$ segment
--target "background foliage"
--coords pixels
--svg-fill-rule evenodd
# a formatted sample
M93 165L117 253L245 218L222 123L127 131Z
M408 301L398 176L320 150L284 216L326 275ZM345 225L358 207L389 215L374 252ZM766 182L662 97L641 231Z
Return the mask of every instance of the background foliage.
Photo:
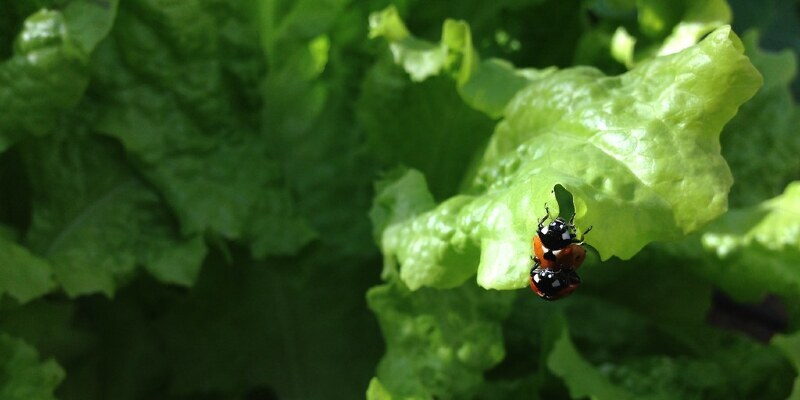
M420 398L767 399L800 398L800 337L796 332L800 317L800 141L797 106L798 3L790 1L530 0L463 2L312 0L38 0L3 3L0 19L0 399L155 399ZM525 290L530 237L545 200L565 215L575 209L579 226L596 226L588 238L595 250L581 271L584 286L567 300L547 304ZM733 318L751 334L719 328L720 298L757 303L772 293L784 306L764 316L742 306Z

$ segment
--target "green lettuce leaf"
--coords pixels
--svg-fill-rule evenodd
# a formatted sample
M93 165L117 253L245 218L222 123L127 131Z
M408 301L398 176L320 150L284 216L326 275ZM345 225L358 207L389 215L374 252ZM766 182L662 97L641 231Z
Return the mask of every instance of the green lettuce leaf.
M180 7L162 7L154 2L142 0L122 4L110 40L99 47L93 60L93 86L101 116L95 129L121 141L148 180L159 190L178 217L184 234L209 233L248 244L256 258L274 254L292 254L313 238L314 232L296 213L292 197L285 184L281 167L274 156L284 150L275 147L260 122L259 80L264 67L258 44L258 35L247 16L255 10L252 4L240 3L191 1Z
M797 267L800 263L800 182L793 182L788 186L783 194L753 207L731 211L708 227L702 235L701 240L705 249L719 258L715 261L702 264L706 272L723 288L735 298L751 300L757 299L768 292L785 296L788 304L793 307L800 298L800 271Z
M60 399L100 400L179 399L214 398L239 399L268 397L349 399L362 397L367 383L374 373L384 347L374 316L366 310L364 292L377 281L375 258L357 269L347 263L357 263L327 246L309 255L266 263L249 261L246 249L235 249L230 260L218 251L209 253L195 286L179 290L143 275L116 292L113 299L97 296L87 296L73 302L62 296L49 296L19 307L1 309L0 324L7 333L23 338L45 354L54 356L68 373L58 392Z
M682 267L673 260L637 256L633 261L615 262L612 270L583 269L584 284L580 291L556 304L533 300L517 303L514 312L503 326L508 349L502 376L492 370L492 376L514 377L507 384L528 385L527 392L501 396L494 390L495 398L517 398L521 396L545 398L566 398L568 391L573 398L701 399L758 398L781 399L788 393L791 370L778 353L763 345L708 326L705 320L711 285L689 267ZM536 367L535 359L543 354L548 375ZM653 266L651 275L640 266L645 264ZM683 280L668 280L679 273ZM609 299L604 295L613 291L615 296ZM553 383L562 381L566 388Z
M789 389L779 381L786 382L788 374L779 355L772 349L746 342L733 340L736 344L720 350L711 349L706 357L693 357L667 355L643 357L618 364L605 364L601 368L611 381L625 388L637 399L719 399L740 398L783 399ZM762 373L770 370L770 374Z
M386 354L378 365L377 376L382 388L372 386L371 391L384 394L375 398L386 398L385 393L401 398L467 398L474 394L483 380L483 372L500 362L505 356L500 322L507 317L514 297L511 293L486 292L470 282L456 289L446 290L424 289L413 293L398 282L371 288L367 295L369 307L376 314L386 341Z
M796 122L798 115L789 87L796 73L796 56L787 51L772 53L760 50L758 46L759 35L752 31L745 35L746 52L764 77L765 84L752 100L746 103L726 127L721 138L722 153L730 165L734 179L729 202L734 209L701 232L678 243L659 246L656 251L664 251L691 260L707 278L715 282L730 295L740 300L754 301L769 292L783 296L793 314L797 314L797 278L792 264L796 258L791 249L792 225L796 220L785 206L791 207L795 184L786 185L800 173L800 163L794 155L800 150L800 138L797 134Z
M474 48L470 28L466 22L448 19L444 23L441 42L436 44L421 40L412 36L401 19L396 8L392 5L383 11L371 14L369 22L371 38L383 37L387 40L395 63L401 66L409 75L412 81L423 81L431 77L442 75L450 75L455 79L459 94L467 104L493 118L501 118L503 109L520 88L526 86L531 81L549 73L552 69L539 70L533 69L516 69L509 62L499 59L480 60ZM427 94L436 90L420 89ZM425 110L412 110L417 115ZM435 110L426 112L436 115Z
M317 242L326 248L317 250L356 258L341 262L333 256L328 265L346 265L350 268L370 268L363 264L363 257L374 257L376 249L368 245L370 225L364 211L370 205L372 180L377 174L377 166L364 144L364 133L354 112L355 101L359 96L358 84L373 61L367 55L366 42L367 28L363 21L368 17L366 4L354 4L348 0L320 3L313 0L299 1L260 1L259 30L269 72L262 82L260 93L263 98L262 121L275 147L279 149L303 149L295 151L279 151L274 158L282 164L287 184L295 195L293 199L297 209L319 234Z
M752 99L743 105L740 111L725 128L721 137L722 153L730 166L734 177L734 184L731 189L730 202L732 207L742 207L755 205L761 201L779 195L789 181L800 177L800 159L796 156L800 151L800 114L792 97L790 86L797 73L796 55L787 49L778 53L765 52L758 47L759 35L754 31L750 31L744 37L746 53L764 78L764 85Z
M86 54L90 54L93 50L108 34L113 26L117 11L119 0L70 0L63 11L65 25L67 30L78 45L80 45Z
M106 36L114 20L117 4L117 0L105 0L101 2L86 0L72 0L60 11L43 9L28 17L14 44L14 53L11 58L0 63L0 109L4 110L0 118L0 152L27 135L44 135L57 126L61 115L76 105L82 96L88 84L89 76L88 63L89 55L100 40Z
M561 335L556 341L553 348L548 357L547 365L554 374L564 380L572 398L582 398L587 396L597 400L628 399L634 398L631 394L611 383L601 372L582 357L571 341L566 325L563 321L563 325Z
M7 294L14 298L22 304L45 294L55 287L55 283L53 279L53 268L51 264L31 253L27 248L14 242L7 238L0 237L0 274L0 294Z
M64 378L65 372L53 359L41 361L37 351L22 340L14 338L6 334L0 334L0 383L0 398L11 400L44 400L55 399L53 392Z
M726 0L677 1L659 0L637 0L636 7L638 24L637 29L643 39L638 49L634 48L640 40L633 36L622 26L617 28L611 40L610 54L617 60L630 68L637 63L654 56L660 56L672 54L693 46L705 36L718 28L730 23L732 18L731 10Z
M464 104L448 79L439 77L429 79L421 83L410 82L402 71L386 62L379 62L367 75L358 104L358 116L367 134L368 142L374 156L390 167L400 164L417 169L424 173L436 198L443 199L456 193L465 174L464 166L470 164L475 154L486 143L494 123L484 115ZM459 146L448 146L447 153L440 150L449 143L459 143Z
M719 286L750 300L775 286L790 309L797 309L792 235L796 195L780 194L788 180L798 179L792 127L798 121L787 89L795 70L794 60L757 51L754 38L746 37L745 49L767 84L726 126L721 148L734 178L731 207L749 206L708 232L697 229L724 211L730 181L719 158L718 131L758 83L734 37L712 31L727 20L724 1L568 0L498 0L472 3L395 1L398 12L373 26L380 40L368 40L368 15L391 1L357 2L351 0L40 0L8 3L0 13L0 60L11 66L22 54L10 43L23 31L25 18L43 7L60 16L61 43L47 49L75 49L75 73L63 63L28 80L27 72L0 79L1 88L31 81L40 86L9 98L31 105L0 116L0 362L15 375L0 373L0 399L20 384L49 398L59 379L16 379L49 364L52 356L68 372L58 389L58 398L91 399L476 398L477 399L624 398L785 399L795 375L793 334L774 340L785 352L708 327L712 291ZM580 291L559 302L543 302L528 291L485 291L470 279L480 267L485 287L512 288L527 284L529 242L545 201L564 217L577 209L582 230L595 223ZM794 18L794 0L771 0L735 17L759 19L757 26ZM9 365L4 338L19 338L38 350L24 363ZM367 210L376 176L372 237L386 251L382 278L389 283L375 287L382 258L372 242ZM663 244L643 245L696 231L690 239L665 252ZM113 293L115 297L43 295L65 285L68 294ZM654 57L672 42L685 46L707 40L668 56ZM609 137L602 124L623 139L598 148L596 137ZM611 59L611 49L629 56L633 72ZM700 238L716 233L719 240L704 250ZM641 28L636 11L650 10ZM780 27L785 42L799 37ZM611 150L632 149L628 160ZM629 261L599 259L637 254ZM588 63L604 71L568 67ZM517 69L514 65L544 67L542 70ZM205 256L205 241L217 245Z
M781 351L788 360L789 360L796 371L800 372L800 334L796 333L789 335L780 335L776 336L772 339L771 344ZM795 400L800 399L800 374L794 379L794 385L791 395L786 399Z
M633 398L653 399L698 398L706 399L755 398L781 399L788 392L787 379L792 372L777 352L761 343L708 326L706 316L711 307L712 280L705 279L695 265L683 264L680 258L671 258L658 253L642 252L630 261L612 261L610 267L601 270L590 265L581 269L584 280L581 290L560 304L569 326L569 335L564 334L549 355L548 364L555 374L563 378L573 397L614 398L608 391L622 390Z
M684 1L680 6L676 7L674 2L659 0L640 0L636 2L639 9L638 18L643 33L653 36L659 36L671 28L668 35L658 50L657 55L668 55L682 50L695 44L705 35L730 22L732 18L730 7L725 0Z
M386 38L395 62L381 58L368 72L362 84L362 91L358 101L357 115L367 134L367 139L373 154L388 168L398 164L417 169L425 174L433 194L438 199L445 199L457 192L465 174L464 166L472 163L476 152L486 143L494 124L490 118L465 104L465 85L472 80L475 70L471 65L478 62L476 53L472 47L469 29L465 22L448 20L445 24L440 45L420 40L410 35L393 6L370 16L370 36ZM487 83L490 79L501 92L507 87L506 83L516 82L513 68L507 67L508 76L501 71L493 81L492 72L500 69L485 69L480 82ZM456 142L446 153L441 151L442 146ZM482 93L476 93L469 96L481 102ZM450 76L456 79L457 85L455 90ZM471 83L469 91L476 91ZM515 86L508 97L516 91ZM406 73L412 78L407 80Z
M435 201L428 189L424 174L415 170L397 169L390 172L375 184L375 190L376 194L369 214L373 227L373 236L380 245L381 233L389 226L403 221L435 207Z
M166 354L160 359L167 370L143 383L151 390L165 390L177 398L217 397L234 398L360 398L381 354L382 347L377 325L365 306L364 292L378 281L377 249L370 244L370 226L365 211L371 198L371 185L376 172L363 143L363 131L357 124L353 109L359 86L352 84L363 75L371 63L350 63L355 54L364 57L366 11L359 5L346 2L263 1L258 16L262 47L251 57L258 59L266 55L268 71L257 92L264 104L258 104L264 136L259 137L278 150L272 157L284 173L285 183L292 191L295 208L319 235L316 241L295 256L253 262L234 247L228 262L212 252L195 287L185 296L157 308L167 310L155 323L162 347L149 346ZM121 356L107 355L103 359L123 366L138 359L124 352ZM157 385L159 380L170 383L167 389ZM342 368L342 360L347 360L347 368Z
M131 278L137 266L142 266L163 282L190 286L194 281L205 253L205 244L201 236L184 237L180 235L169 211L155 192L150 188L124 163L120 148L104 139L82 138L80 134L74 133L69 137L54 135L46 139L26 142L23 151L31 177L33 204L33 221L27 238L32 251L50 261L57 280L70 296L99 292L112 295L117 287ZM38 261L39 265L48 265L43 261Z
M734 28L737 32L744 32L753 29L758 31L764 48L776 50L789 48L796 54L800 54L800 16L796 11L796 0L771 0L756 2L745 0L728 0L735 13ZM792 92L797 96L800 92L800 80L795 80L792 84Z
M369 383L369 385L366 394L366 398L369 400L391 400L393 397L389 391L383 386L378 378L372 378Z
M527 286L530 250L529 241L545 202L553 202L551 190L560 184L574 196L578 227L595 226L589 242L605 260L613 255L628 259L650 241L674 239L703 225L727 210L727 193L732 182L727 165L719 153L718 136L723 126L761 85L761 77L743 54L742 44L729 27L720 28L697 45L679 53L654 59L619 77L606 77L592 68L574 68L553 73L521 90L507 108L505 119L498 125L466 194L450 198L428 213L388 227L383 233L382 246L385 257L396 257L403 267L400 274L412 290L422 286L454 287L478 270L478 283L486 288L509 289Z
M68 35L62 14L56 11L43 10L29 17L15 44L15 55L0 64L0 103L4 111L0 117L0 152L28 134L44 134L56 126L55 118L62 112L74 106L80 98L88 83L88 77L86 71L86 56Z

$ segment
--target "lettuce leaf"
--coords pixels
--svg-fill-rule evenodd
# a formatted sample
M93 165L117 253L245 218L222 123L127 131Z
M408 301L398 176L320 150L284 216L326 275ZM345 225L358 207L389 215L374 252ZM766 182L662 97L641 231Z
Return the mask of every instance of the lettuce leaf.
M683 257L651 251L641 253L629 261L612 261L605 269L587 267L581 270L585 284L565 305L564 313L569 324L571 340L584 359L611 384L630 393L635 398L660 399L687 398L722 399L736 397L781 399L789 390L787 377L791 375L790 369L777 352L762 343L708 325L707 316L712 307L711 294L716 282L715 278L706 278L696 263L686 262Z
M85 160L57 160L37 151L48 146L43 139L32 144L24 143L29 156L43 158L29 161L30 178L43 180L32 184L37 202L31 236L32 250L3 239L3 246L10 256L3 259L5 280L4 289L22 302L44 294L53 288L53 269L63 272L60 261L54 264L36 256L47 253L43 241L58 241L60 256L68 252L73 265L90 273L75 279L62 274L60 278L71 294L103 291L110 294L115 286L107 273L119 277L128 274L134 267L136 262L141 263L166 282L188 284L192 282L204 253L203 241L197 236L190 248L179 246L172 248L175 242L157 243L165 235L154 234L149 245L138 244L146 248L162 247L153 254L141 254L135 257L104 253L105 261L98 261L94 240L108 239L106 245L128 247L132 238L104 236L105 223L112 224L111 217L97 224L95 234L87 233L87 219L81 218L74 224L68 224L66 214L81 216L77 211L83 205L77 198L65 198L64 193L92 190L93 178L101 179L102 161L86 180L76 171L62 167L82 167ZM89 82L89 57L99 42L107 36L116 18L117 1L72 0L63 2L41 3L56 8L40 10L26 19L15 43L13 56L0 67L0 101L5 111L0 119L0 150L29 135L44 135L52 132L54 127L61 126L60 139L52 144L61 144L65 137L80 130L67 128L81 118L66 118L65 113L76 106ZM158 196L149 189L142 187L122 194L147 193L136 200L152 204L163 211L149 216L153 220L165 219L170 228L169 215L160 204ZM71 147L64 152L79 158L86 154ZM66 192L49 191L51 182ZM71 240L82 235L84 242L79 245ZM139 220L140 224L147 225L154 221ZM147 227L152 234L161 229ZM88 108L82 108L80 112L89 115ZM96 194L106 189L98 186ZM27 190L23 184L21 198ZM116 264L123 258L125 266ZM97 264L104 264L104 268L96 269ZM132 176L134 184L140 180ZM26 217L14 217L21 221ZM113 164L117 161L104 159ZM118 269L113 274L109 269ZM21 6L19 11L29 8Z
M53 265L31 253L27 248L7 238L0 237L0 254L4 254L0 260L0 294L7 294L14 298L22 304L45 294L55 287L55 282L53 278Z
M389 391L384 387L378 378L372 378L369 383L366 395L367 400L391 400L393 397Z
M779 335L773 338L772 345L779 349L792 364L796 371L800 371L800 334L795 333L790 335ZM800 398L800 375L794 381L794 386L792 392L787 399L795 400Z
M389 226L403 221L435 207L435 201L428 189L424 175L418 171L405 169L395 169L387 174L375 184L375 190L376 194L369 214L373 227L373 233L376 243L380 244L382 232Z
M0 152L28 135L44 135L57 126L59 117L78 103L88 85L89 77L88 62L89 56L97 43L107 35L116 14L117 0L108 0L101 2L86 0L71 0L62 11L42 9L27 18L14 44L14 52L11 58L0 63L0 109L4 110L0 118Z
M788 50L775 53L765 51L758 48L759 34L755 31L750 31L744 36L745 52L764 77L764 85L752 99L743 105L740 111L725 128L721 137L722 153L731 168L734 179L734 184L731 189L730 202L732 207L741 207L752 206L762 201L780 194L788 182L800 176L800 160L796 156L800 151L800 114L794 101L789 86L796 76L797 68L796 55Z
M789 85L796 73L796 56L787 51L772 53L758 48L759 35L752 31L745 35L746 50L754 64L763 73L765 84L752 100L745 104L737 115L725 128L721 141L723 154L730 165L734 178L730 199L732 210L702 231L680 242L653 248L690 260L706 278L715 282L732 297L742 301L755 301L769 292L783 297L792 315L796 315L797 280L793 269L792 234L796 218L792 214L795 184L789 182L797 178L800 166L793 155L800 150L800 139L796 134L797 107L792 99Z
M570 340L568 329L563 325L561 333L548 357L547 365L555 375L564 379L572 398L582 398L590 395L592 399L602 400L621 399L630 399L634 398L631 394L620 388L615 386L594 367L583 358Z
M505 356L500 322L507 317L514 297L511 293L488 293L470 282L456 289L443 291L432 289L424 289L413 293L398 282L371 288L367 295L369 307L376 314L386 341L386 353L378 366L377 377L381 386L373 383L374 398L381 398L378 393L387 392L399 398L462 398L470 396L483 380L483 371L499 363Z
M92 65L101 117L95 127L99 131L121 141L148 180L159 190L178 217L184 235L207 233L249 244L254 256L261 258L271 254L292 254L312 239L315 232L297 214L275 155L279 152L265 136L259 120L260 106L257 91L263 65L258 55L257 34L245 17L253 7L248 4L188 2L185 6L164 8L153 2L143 0L123 4L109 41L98 49Z
M591 11L590 21L576 51L575 64L592 64L609 73L623 72L625 67L629 69L637 64L655 57L677 53L696 44L706 35L723 26L732 23L732 9L726 0L672 1L656 0L607 1L599 0L586 2Z
M12 58L0 64L0 99L4 111L0 117L0 152L29 133L44 134L56 126L54 119L61 112L74 106L82 95L88 82L88 75L86 71L86 56L67 34L63 17L60 12L43 10L29 17L15 44L15 53Z
M708 357L662 356L644 357L616 365L602 365L602 370L612 382L624 386L635 398L650 399L683 399L687 398L724 399L741 396L747 398L753 397L779 399L786 395L788 389L778 381L786 381L786 370L782 368L784 363L772 349L746 342L741 342L723 349L710 349ZM774 371L774 376L765 376L758 372L767 370ZM746 371L742 371L741 365L747 365Z
M465 103L493 118L498 118L502 116L503 109L517 91L543 74L552 72L552 68L542 70L530 69L515 69L511 63L501 59L489 59L481 61L477 52L473 47L472 36L469 25L463 21L446 20L442 29L442 38L440 43L436 44L421 40L411 35L400 17L396 8L392 6L370 15L370 38L382 37L387 40L395 63L402 67L409 75L412 81L423 81L431 77L442 75L449 75L456 80L458 91ZM415 114L420 114L424 110L410 110ZM432 89L421 89L428 94ZM447 118L457 121L462 118ZM433 102L429 107L438 103Z
M732 19L725 0L507 0L467 3L402 0L368 18L391 1L313 0L182 1L38 0L8 3L0 13L0 285L0 365L0 397L53 398L53 388L62 399L150 399L359 398L455 398L499 399L604 398L785 399L796 376L794 340L798 311L794 237L797 172L796 108L788 88L797 69L793 55L759 51L755 34L744 35L744 48L723 26ZM580 229L595 225L581 289L562 302L543 302L527 291L484 291L471 277L486 287L508 289L527 285L531 233L545 203L564 217L577 210ZM790 312L789 329L769 346L707 326L717 287L746 302L768 293L779 293ZM756 7L731 0L738 33L748 24L761 28L764 48L797 47L798 29L792 0L771 0ZM765 77L763 88L739 108L760 83L749 62ZM651 243L686 236L675 245Z
M299 398L358 398L373 373L382 349L377 323L365 307L364 292L377 281L377 249L370 245L370 227L365 211L370 201L372 180L377 172L365 149L363 135L352 109L359 87L351 83L362 76L369 65L346 62L355 54L364 57L366 11L348 2L284 1L262 1L258 15L262 48L248 48L248 57L257 60L266 55L268 71L258 88L261 139L277 150L271 158L281 168L294 208L319 235L314 243L293 257L271 257L255 263L233 245L227 259L217 252L210 253L197 284L183 297L157 291L174 302L158 301L158 309L165 311L152 327L158 339L146 343L148 354L159 353L165 370L142 382L153 398L167 391L176 398L217 397L236 398L262 397ZM147 364L134 354L112 348L102 355L104 361L120 366L120 381L129 362ZM135 299L146 289L127 292ZM159 386L159 380L170 382L168 387ZM116 391L98 398L115 397ZM224 65L237 64L235 58ZM347 368L342 368L342 360L347 360Z
M58 385L64 378L64 370L53 360L40 361L38 353L35 349L23 341L2 333L0 337L0 375L2 383L0 387L0 398L11 400L42 400L55 399L53 392Z
M777 50L790 49L797 55L800 51L800 43L797 39L800 35L800 17L796 12L796 0L770 0L756 3L746 0L729 0L729 4L733 7L735 15L734 28L739 32L745 32L749 30L757 30L766 49ZM793 80L792 85L792 92L796 97L800 92L800 80Z
M714 277L718 284L734 297L741 299L754 300L768 293L775 293L786 297L787 304L794 305L800 298L800 270L796 269L800 261L800 182L793 182L788 186L783 194L753 207L733 210L707 228L701 238L704 248L719 259L715 261L702 264L708 274Z
M658 56L672 54L692 46L702 38L716 29L731 22L732 16L730 7L725 0L706 0L704 1L687 1L684 15L680 19L673 27L669 35L657 51ZM647 20L647 16L652 15L649 7L656 3L667 6L673 6L672 2L660 0L650 1L644 0L639 3L646 6L640 10L640 20L643 30L646 31L650 28L657 29L662 26L662 21L656 22Z
M502 324L507 356L502 364L487 374L491 378L487 398L626 398L665 399L688 398L723 399L739 397L781 399L789 392L792 370L779 354L763 344L708 326L705 315L710 306L711 283L699 276L691 266L683 266L675 260L642 253L630 261L615 261L606 269L587 267L581 269L584 282L579 292L557 303L547 303L522 295L515 304L514 313ZM537 365L537 359L543 359L543 364ZM518 389L507 392L508 386ZM668 279L677 275L681 280Z
M196 235L185 237L180 235L169 211L155 192L151 189L122 161L121 150L112 143L73 133L69 135L54 135L47 139L26 142L23 151L32 179L33 219L27 240L33 252L50 261L56 279L70 296L100 292L110 296L116 288L131 279L137 266L142 266L163 282L190 286L195 280L206 251L202 237ZM25 268L23 263L15 268Z
M386 258L396 257L402 266L401 276L412 290L422 286L455 287L477 270L479 284L487 288L510 289L526 286L529 267L529 239L541 212L533 212L550 200L552 187L562 184L574 197L578 226L596 226L590 242L605 260L613 255L628 259L650 241L673 239L697 229L726 210L731 175L719 152L718 136L723 126L761 85L761 77L743 54L742 44L727 26L714 32L697 45L677 54L654 59L619 77L606 77L591 68L567 69L537 80L519 92L505 110L505 118L498 126L480 162L467 193L449 199L431 211L405 222L390 226L383 232L382 247ZM473 262L480 253L480 265Z
M464 104L449 79L441 77L432 78L420 83L410 82L398 68L384 61L376 64L367 74L358 103L358 113L359 119L367 134L367 139L373 155L385 165L391 167L399 164L420 170L427 178L433 195L438 199L444 199L456 193L465 174L464 166L470 164L477 150L484 146L491 132L493 122L483 114ZM441 147L450 143L459 143L459 146L448 146L448 151L443 153Z

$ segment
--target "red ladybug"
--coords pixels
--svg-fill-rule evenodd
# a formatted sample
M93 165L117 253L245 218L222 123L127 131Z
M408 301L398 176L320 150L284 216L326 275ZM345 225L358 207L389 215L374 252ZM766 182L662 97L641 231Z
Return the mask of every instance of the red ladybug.
M563 268L559 270L538 268L536 264L530 273L530 285L532 290L541 298L547 300L556 300L567 296L573 292L579 287L581 280L577 273L572 269Z
M592 228L587 229L578 240L574 223L574 214L568 222L559 217L555 219L545 227L544 223L550 216L549 210L545 204L547 215L539 221L537 231L532 240L533 256L534 264L530 274L530 287L540 297L546 300L556 300L567 296L576 290L582 282L576 271L582 264L585 259L586 252L583 246L585 236Z
M542 224L550 217L549 210L545 204L547 214L539 221L537 232L534 236L532 242L534 261L544 269L558 269L562 268L577 269L585 259L585 250L583 246L585 235L591 231L592 226L584 232L581 239L577 239L576 230L573 220L575 215L567 222L559 216L546 227Z

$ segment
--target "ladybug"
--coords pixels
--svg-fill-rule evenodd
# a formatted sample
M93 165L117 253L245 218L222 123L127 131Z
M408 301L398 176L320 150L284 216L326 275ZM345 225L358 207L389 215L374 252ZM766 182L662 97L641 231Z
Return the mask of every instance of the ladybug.
M567 296L576 290L581 283L581 279L573 269L563 268L556 270L539 268L539 264L535 264L530 273L530 285L532 290L541 298L549 301L560 299Z
M532 240L533 260L544 269L555 269L564 268L577 269L585 259L585 250L583 246L585 235L591 231L592 226L584 232L581 238L577 240L576 228L574 222L575 213L569 221L557 216L546 228L543 223L550 217L549 208L545 204L546 215L538 223L538 229Z

